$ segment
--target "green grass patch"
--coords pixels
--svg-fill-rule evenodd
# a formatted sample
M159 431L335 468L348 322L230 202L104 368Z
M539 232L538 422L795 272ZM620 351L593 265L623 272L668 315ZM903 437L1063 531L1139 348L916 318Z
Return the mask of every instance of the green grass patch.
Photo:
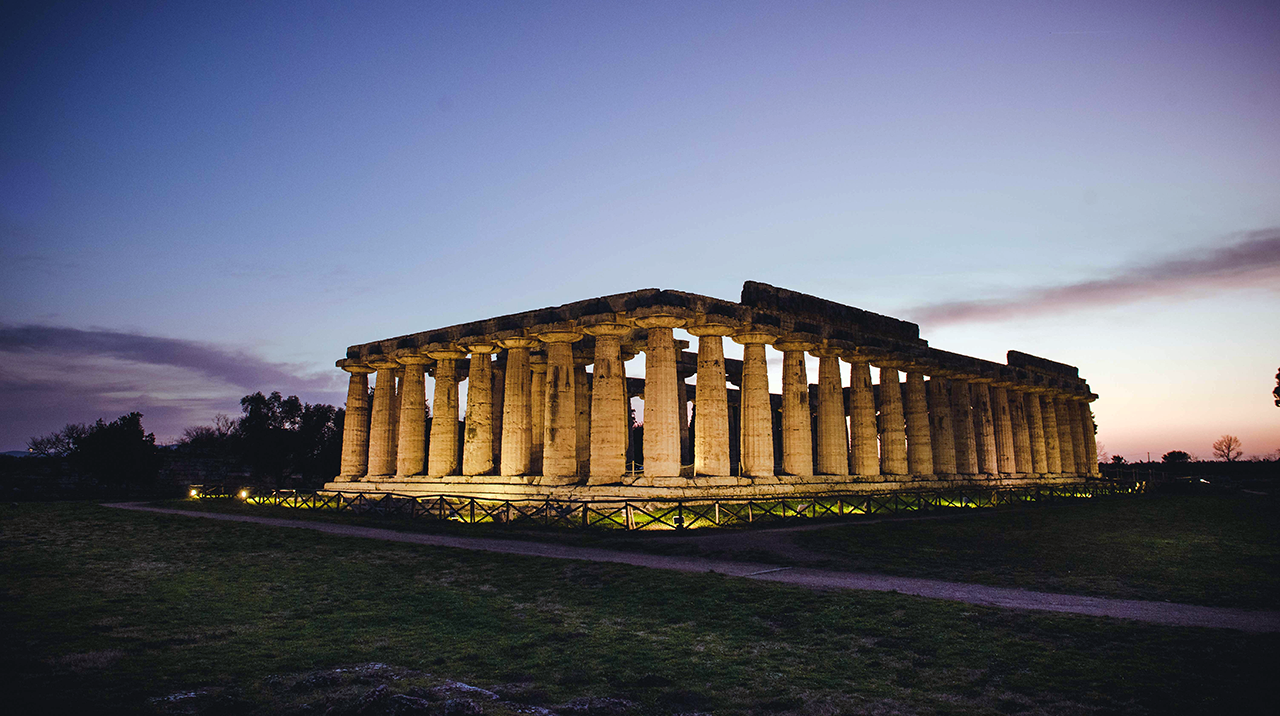
M693 575L622 566L536 559L380 542L279 528L122 511L83 503L17 505L0 508L0 613L6 626L0 654L14 712L138 712L162 708L150 699L188 690L214 690L229 713L277 713L316 707L305 692L279 693L280 676L374 661L520 696L544 707L592 697L621 699L632 712L801 713L877 712L972 713L1216 713L1249 711L1263 701L1280 637L1219 630L1172 628L1084 617L1003 611L890 594L824 593L709 574ZM426 688L408 678L394 688Z

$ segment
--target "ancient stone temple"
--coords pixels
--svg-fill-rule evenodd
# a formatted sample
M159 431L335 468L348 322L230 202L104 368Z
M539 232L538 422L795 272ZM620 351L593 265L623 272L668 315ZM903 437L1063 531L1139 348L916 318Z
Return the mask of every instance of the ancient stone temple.
M1013 486L1078 482L1098 473L1091 392L1074 367L1014 351L1000 364L931 348L915 324L761 283L746 282L739 303L677 291L644 289L351 346L336 366L350 373L341 472L326 491L510 498L708 498L903 491L979 485ZM781 394L770 393L769 351L781 352ZM625 362L643 353L644 378L627 378ZM725 339L742 345L743 360L725 359ZM808 376L806 354L817 359L816 384ZM697 338L696 352L676 336L678 330ZM433 399L427 404L426 375L434 376ZM460 415L460 387L465 385L466 411ZM633 416L633 396L643 400L643 410Z

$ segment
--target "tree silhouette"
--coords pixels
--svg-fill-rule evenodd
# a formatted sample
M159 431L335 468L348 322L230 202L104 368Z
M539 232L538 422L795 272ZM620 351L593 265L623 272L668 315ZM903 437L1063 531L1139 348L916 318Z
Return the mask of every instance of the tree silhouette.
M1232 435L1223 435L1219 440L1215 441L1212 445L1215 455L1219 458L1228 462L1233 462L1242 455L1241 442L1238 438Z
M1169 463L1184 463L1190 461L1190 456L1187 452L1179 450L1175 450L1166 453L1161 457L1162 462Z
M1277 386L1273 390L1273 394L1275 401L1275 405L1280 408L1280 370L1278 370L1276 377Z

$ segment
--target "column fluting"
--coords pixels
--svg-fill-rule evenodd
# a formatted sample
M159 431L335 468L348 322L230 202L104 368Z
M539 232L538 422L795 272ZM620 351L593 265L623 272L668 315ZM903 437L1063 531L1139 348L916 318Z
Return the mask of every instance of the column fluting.
M577 475L577 450L576 446L577 426L577 397L574 382L574 369L571 343L582 338L580 333L566 331L541 333L538 337L547 346L545 415L544 420L544 445L542 474L548 477L563 477Z
M459 389L457 362L466 357L466 352L454 349L430 350L427 355L436 360L434 379L435 383L429 451L427 461L427 475L432 476L446 476L459 474L460 463L458 451Z
M1012 474L1016 472L1015 463L1015 451L1013 431L1007 389L1004 385L992 385L991 390L991 404L994 424L995 447L997 462L997 468L1001 474Z
M374 371L371 367L344 359L338 362L339 367L350 374L343 429L343 448L339 481L355 481L368 473L369 444L370 401L368 393L368 375Z
M744 346L742 382L740 392L740 431L741 475L748 477L766 477L774 475L775 456L772 432L773 428L771 400L768 382L765 345L775 339L772 334L761 332L743 332L734 336L734 341Z
M880 379L878 391L879 403L879 431L881 454L881 474L898 475L908 474L905 422L902 406L902 391L897 368L879 365Z
M370 478L387 478L395 473L395 454L393 442L396 436L393 418L393 410L395 406L395 370L400 364L389 360L369 361L376 372L370 431L368 474Z
M687 327L688 331L698 338L697 382L695 388L696 422L694 433L694 475L721 476L730 474L729 449L729 414L723 342L723 337L732 333L732 326L705 323Z
M782 430L783 472L789 475L812 475L814 471L809 392L805 361L805 352L813 348L812 344L799 341L783 340L775 342L774 347L783 353L782 395Z
M927 383L927 394L931 433L931 444L935 473L942 475L956 475L955 439L953 425L953 418L948 381L935 373Z
M1037 391L1029 390L1023 393L1028 425L1029 441L1033 473L1042 475L1050 473L1048 462L1048 453L1041 397Z
M492 353L498 350L497 346L490 344L473 344L466 347L470 352L462 466L462 474L470 476L491 474L494 470L493 369Z
M396 469L396 478L401 479L422 475L425 469L426 449L426 431L425 365L431 360L426 356L407 353L397 355L397 359L405 366L400 391Z
M964 475L977 475L979 468L974 430L972 400L969 381L957 378L951 381L951 392L957 473Z
M1070 417L1066 398L1060 394L1054 396L1052 401L1054 406L1059 443L1061 470L1062 474L1076 474L1076 467L1072 434L1070 423Z
M931 430L927 397L923 373L917 370L908 370L905 375L905 409L908 473L920 476L931 475L935 472L931 442Z
M1063 470L1060 434L1053 396L1046 392L1037 396L1041 403L1043 428L1046 450L1046 459L1047 469L1050 474L1061 474Z
M1007 395L1014 446L1015 471L1020 474L1029 474L1034 472L1031 448L1031 441L1026 406L1025 394L1021 390L1014 388L1007 388Z
M586 332L595 337L590 438L590 473L589 484L606 484L618 481L626 471L627 434L629 413L624 368L621 356L621 339L631 333L631 328L622 324L609 323L584 327Z
M537 341L529 338L518 337L498 341L506 350L503 417L500 471L503 476L531 475L531 453L532 433L530 349L538 345Z
M850 394L849 407L851 430L850 459L850 472L859 476L876 476L880 474L880 460L875 401L870 372L870 365L866 357L846 354L845 358L850 364Z
M844 476L849 475L848 435L844 397L840 374L839 353L828 348L814 351L819 360L818 401L817 408L817 448L816 465L818 474Z
M644 477L680 477L680 434L678 408L677 368L673 329L683 324L683 319L671 316L648 316L636 320L637 324L649 331L645 351L644 426Z

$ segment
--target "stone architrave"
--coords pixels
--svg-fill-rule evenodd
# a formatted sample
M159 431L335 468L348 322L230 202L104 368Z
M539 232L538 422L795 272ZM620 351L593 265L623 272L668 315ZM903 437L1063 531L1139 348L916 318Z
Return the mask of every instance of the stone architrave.
M631 327L615 323L604 323L585 327L584 331L595 338L590 439L590 473L588 484L605 484L618 482L626 471L626 459L629 410L625 375L621 352L621 339L631 333Z
M683 325L684 319L673 316L653 315L635 319L637 324L649 332L645 351L644 428L644 477L680 477L680 435L678 409L677 369L673 328Z
M425 395L425 364L430 360L427 356L407 353L397 355L397 360L404 365L404 376L401 384L398 429L398 440L396 477L401 480L424 474L426 454L425 433L426 400Z
M712 323L703 323L686 327L687 331L698 338L697 382L695 387L696 425L694 432L694 475L717 476L730 475L729 448L729 415L723 342L723 337L732 334L732 326Z
M547 388L546 390L547 356L540 354L531 354L530 359L531 380L530 403L531 429L530 470L532 474L543 474L543 461L545 446L545 429Z
M576 424L576 447L577 475L589 476L591 415L591 386L586 369L587 364L575 358L574 367L574 375Z
M970 382L958 378L951 381L951 392L953 416L953 426L955 437L955 450L957 473L963 475L977 475L979 469L976 443L973 426L973 412L971 399Z
M850 394L849 407L851 430L850 459L850 473L864 477L880 475L880 461L875 402L871 379L869 362L866 357L845 355L845 359L850 363Z
M992 385L991 390L991 404L994 422L994 430L997 465L999 472L1003 474L1012 474L1016 472L1015 463L1015 451L1013 431L1007 389L1004 385Z
M383 359L369 362L376 371L369 443L368 477L388 478L394 475L396 467L395 452L396 428L393 415L396 387L395 371L399 364L395 361Z
M983 474L994 475L998 473L994 422L992 410L989 385L985 378L972 382L970 387L973 404L973 419L976 449L978 461L978 471Z
M484 343L467 345L470 355L466 412L463 439L462 474L467 476L488 475L494 471L493 419L494 409L492 364L492 354L499 349L496 345Z
M427 462L427 475L432 476L446 476L459 474L460 464L458 450L459 386L457 362L466 357L466 353L456 349L428 350L428 355L436 361L432 424L430 434L430 445Z
M768 477L773 475L775 461L773 437L772 409L768 383L765 345L773 341L775 336L770 333L758 330L748 330L734 335L734 341L744 346L742 380L740 396L740 430L741 475L745 477Z
M1062 474L1075 474L1076 468L1072 435L1069 412L1066 398L1060 394L1054 396L1052 402L1054 406L1059 442L1061 470Z
M1063 466L1059 426L1057 422L1057 415L1053 396L1046 392L1038 396L1042 406L1042 419L1046 450L1047 469L1049 474L1062 474Z
M955 439L953 425L953 414L947 380L934 374L927 383L927 394L931 432L931 446L933 455L934 473L942 475L956 475Z
M905 375L905 408L908 472L913 475L922 476L931 475L935 472L931 442L931 430L924 378L923 373L916 370L908 370Z
M368 375L375 370L366 365L344 359L337 362L338 367L350 373L343 433L343 447L339 481L356 481L368 473L370 406L368 391Z
M805 366L805 352L813 348L812 344L799 341L784 340L775 342L774 347L783 353L782 398L782 434L783 468L784 473L795 476L814 474L813 451L808 383Z
M544 428L544 446L542 474L548 477L563 477L577 475L577 395L574 383L574 369L571 343L581 339L581 334L575 331L552 331L539 334L538 338L547 346L546 393Z
M849 475L848 436L845 406L840 374L839 353L830 348L813 351L819 359L818 399L817 410L817 447L816 466L818 474L844 476Z
M1097 453L1096 430L1095 423L1091 408L1091 399L1087 399L1081 404L1080 409L1086 448L1086 455L1088 463L1088 474L1095 476L1100 475Z
M1048 455L1041 397L1037 390L1030 390L1023 393L1028 424L1029 440L1033 473L1042 475L1049 474Z
M1067 409L1071 435L1075 469L1075 473L1079 475L1089 474L1082 420L1080 414L1080 401L1073 396L1066 399L1064 403Z
M881 473L892 475L903 475L908 474L905 422L902 406L902 391L897 368L880 364L879 403L879 429L881 452Z
M532 432L530 350L539 344L532 338L517 337L502 340L498 343L507 350L505 373L503 423L500 471L503 476L516 476L532 474L531 452Z
M1007 388L1007 396L1014 447L1015 472L1019 474L1029 474L1034 472L1031 448L1031 440L1027 415L1025 395L1019 390L1014 388Z

